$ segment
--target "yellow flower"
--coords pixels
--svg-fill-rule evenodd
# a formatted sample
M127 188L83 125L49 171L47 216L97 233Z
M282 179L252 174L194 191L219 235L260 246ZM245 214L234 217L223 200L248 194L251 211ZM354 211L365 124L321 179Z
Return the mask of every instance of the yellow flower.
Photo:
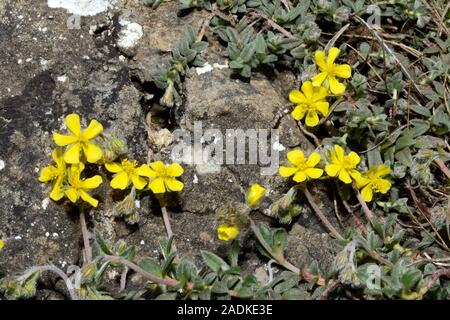
M295 150L288 152L287 157L289 161L293 165L288 167L280 166L279 170L279 174L283 177L288 177L294 175L293 180L296 182L303 182L308 178L312 179L316 179L322 176L323 170L315 167L320 161L321 157L317 152L313 152L308 158L305 158L303 151L299 150Z
M322 85L325 81L325 86L330 88L330 91L334 94L340 94L344 93L345 89L345 85L339 82L336 77L347 79L347 78L351 77L351 66L347 64L338 65L334 63L336 59L340 53L340 49L333 47L328 51L328 56L325 60L325 52L320 50L316 51L315 56L316 63L319 68L321 72L315 76L312 80L312 84L317 87Z
M162 161L156 161L150 164L150 168L147 167L142 170L141 174L150 178L149 188L154 192L152 193L158 194L166 192L166 188L169 191L181 191L185 185L174 177L180 177L184 171L182 167L178 163L174 163L169 165L165 165Z
M234 239L238 236L240 232L239 228L235 225L231 225L226 223L224 223L217 228L218 236L219 239L225 241L230 241Z
M0 252L1 252L4 246L4 242L1 238L0 240Z
M360 157L353 151L346 156L343 148L338 145L334 145L334 151L331 151L331 163L325 166L325 170L328 175L334 177L338 176L340 180L347 184L351 183L353 178L356 180L360 178L361 174L355 169L360 162Z
M109 172L116 173L110 184L112 188L124 190L126 188L132 183L136 189L141 190L144 188L147 183L146 179L141 177L147 175L149 169L147 165L142 165L139 167L137 167L137 161L132 162L125 158L121 163L106 163L105 166Z
M88 192L93 189L96 189L103 181L102 176L98 175L85 179L80 178L81 173L84 169L84 166L81 162L80 164L71 166L68 175L68 182L70 186L68 188L65 192L65 194L74 204L80 198L94 207L97 207L99 201L90 196Z
M373 166L369 168L368 172L356 180L357 186L360 190L362 187L361 194L362 198L366 203L372 201L373 193L379 193L386 194L390 190L392 183L387 179L382 178L392 173L388 165L380 165L378 166Z
M248 207L252 208L258 205L261 201L264 198L266 189L261 186L258 184L252 184L250 188L248 190L246 196L246 200Z
M292 113L293 118L298 121L304 118L306 113L305 122L307 126L312 127L316 126L319 122L319 118L318 113L319 111L325 118L328 114L329 104L325 99L327 95L327 89L321 86L319 87L314 87L310 81L307 81L302 84L301 91L297 90L292 90L289 95L289 100L292 102L297 104Z
M62 149L57 148L52 151L52 157L56 165L49 165L43 168L40 173L39 182L47 183L51 181L55 181L52 190L50 194L50 198L56 201L60 200L64 195L64 193L62 189L62 185L66 175L66 165L63 159Z
M64 154L64 159L66 163L73 164L78 164L80 161L80 153L82 150L88 162L94 163L102 158L102 150L98 145L90 141L99 135L103 130L103 126L96 120L92 120L87 128L81 132L80 119L77 114L70 114L65 118L66 124L72 135L64 135L54 132L53 136L55 143L59 146L68 146Z

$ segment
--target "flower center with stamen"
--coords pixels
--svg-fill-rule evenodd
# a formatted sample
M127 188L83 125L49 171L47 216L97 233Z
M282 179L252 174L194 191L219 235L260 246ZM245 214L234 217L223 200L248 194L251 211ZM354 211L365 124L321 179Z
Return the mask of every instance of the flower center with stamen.
M128 174L133 174L137 165L137 161L134 161L132 162L126 159L124 160L123 160L121 164L122 164L123 170Z

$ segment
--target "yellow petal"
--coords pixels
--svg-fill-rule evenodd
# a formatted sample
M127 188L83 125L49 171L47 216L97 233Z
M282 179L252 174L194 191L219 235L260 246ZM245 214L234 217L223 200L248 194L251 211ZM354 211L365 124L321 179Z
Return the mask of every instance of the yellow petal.
M153 170L149 168L146 164L144 164L137 168L136 167L136 172L139 176L152 177L156 177L157 175L157 173Z
M303 165L301 164L305 163L306 159L305 159L303 151L299 150L294 150L287 153L287 160L296 166Z
M164 181L167 187L170 191L180 191L183 189L184 185L183 183L174 178L165 178Z
M310 178L315 179L317 179L322 176L323 172L323 170L318 168L309 168L305 170L306 175Z
M350 176L356 181L357 181L361 179L362 179L362 174L358 171L354 169L349 171Z
M101 123L100 123L95 119L91 121L89 125L85 130L82 135L83 135L83 138L89 140L94 138L104 131L102 130L104 129Z
M329 74L325 72L321 72L312 78L312 84L314 87L318 87L322 85L322 84L326 79L328 75Z
M105 167L109 172L113 173L117 173L123 171L123 168L121 164L112 162L110 163L105 163Z
M54 166L50 165L47 166L41 169L39 180L41 182L45 183L53 180L56 179L57 175L57 170Z
M64 160L66 163L73 164L77 164L81 161L79 160L80 156L80 142L79 144L78 142L74 144L67 149L64 154Z
M354 166L356 167L359 164L361 160L358 154L352 151L345 157L345 160L349 162Z
M319 122L319 118L316 111L310 110L307 113L305 121L305 124L310 127L314 127L318 125Z
M67 190L66 189L65 194L70 201L74 203L78 202L77 201L79 196L78 192L75 188L71 188Z
M299 105L295 107L291 114L294 119L298 121L304 118L307 108L303 105Z
M61 146L65 146L73 143L79 140L78 139L76 136L70 136L64 135L54 132L53 134L53 138L56 145Z
M309 103L312 99L313 95L313 87L311 81L307 81L303 83L301 89L307 100Z
M303 171L299 171L294 175L293 180L296 182L302 182L306 180L306 173Z
M166 168L165 164L161 161L157 161L150 163L150 167L158 174L166 173L165 172L165 168Z
M133 184L136 188L136 189L141 190L147 185L147 180L138 176L139 175L131 175L131 179Z
M333 47L328 51L327 64L328 68L330 69L332 68L335 61L339 55L340 53L340 49L336 48L337 47Z
M240 231L238 227L234 225L230 225L225 223L225 224L220 225L217 229L218 234L218 238L223 241L230 241L234 239L239 235Z
M341 64L343 65L339 65L335 66L334 71L334 73L337 77L346 79L351 77L351 66L347 64Z
M318 86L320 87L315 87L313 98L312 102L316 102L324 100L327 97L328 93L328 89L322 86Z
M97 175L90 178L88 178L82 181L81 186L84 189L94 189L98 187L102 184L103 180L101 176L99 175Z
M62 189L62 184L63 178L58 178L58 179L55 183L50 194L50 198L55 201L59 201L60 199L64 197L64 193Z
M315 61L317 65L321 71L325 71L327 69L326 67L325 56L325 52L320 50L317 50L315 53Z
M349 184L353 181L352 180L348 172L346 171L348 170L343 169L341 171L340 169L339 176L339 180L343 181L344 183Z
M313 108L314 106L325 118L328 114L329 108L329 103L327 102L316 102L313 104Z
M344 159L345 154L344 150L341 146L337 145L334 145L334 147L335 155L338 161L342 162Z
M128 186L129 182L129 178L127 173L123 171L119 173L111 180L110 184L113 189L119 189L123 190Z
M83 150L87 160L90 163L95 163L100 160L103 156L103 154L101 148L95 144L87 142L88 143L83 143Z
M1 252L4 246L4 242L1 238L0 240L0 252Z
M390 181L386 179L378 179L377 183L378 191L383 194L385 194L390 190L391 186L392 185Z
M296 172L297 172L298 168L294 167L290 167L280 166L279 169L279 174L283 177L288 177L292 175Z
M326 164L325 170L328 175L332 177L336 177L341 169L341 166L334 164L328 164L327 166Z
M76 136L79 136L81 131L80 120L79 116L76 114L68 114L65 119L67 127L72 134Z
M289 95L289 100L292 102L297 104L306 103L306 98L299 90L295 90L295 89L291 91Z
M59 148L55 148L52 152L52 158L56 164L62 163L60 162L63 161L63 153L61 149Z
M362 189L361 194L362 197L365 202L369 202L372 201L373 195L373 194L372 190L371 185L368 185Z
M171 177L177 177L181 176L184 172L184 170L178 163L174 163L169 165L166 167L166 174Z
M329 80L330 90L332 93L337 95L342 94L345 92L345 86L342 82L341 84L334 76L328 78Z
M390 174L391 172L391 170L389 166L382 164L384 165L379 165L376 170L376 176L379 177L383 177Z
M357 187L358 188L360 189L365 186L369 183L370 183L370 179L362 175L360 175L360 176L353 179L356 181Z
M97 200L92 197L86 192L82 190L80 190L80 195L82 199L83 200L91 205L91 206L96 207L98 206L98 200Z
M163 193L166 191L164 183L164 180L161 178L156 178L149 183L149 187L152 191L152 192L156 194Z
M261 186L258 184L254 184L253 183L247 192L246 196L246 200L247 204L250 208L252 208L258 205L261 201L264 198L266 189Z
M307 163L306 161L307 166L311 168L316 166L320 161L321 157L319 153L315 152L313 152L308 158Z

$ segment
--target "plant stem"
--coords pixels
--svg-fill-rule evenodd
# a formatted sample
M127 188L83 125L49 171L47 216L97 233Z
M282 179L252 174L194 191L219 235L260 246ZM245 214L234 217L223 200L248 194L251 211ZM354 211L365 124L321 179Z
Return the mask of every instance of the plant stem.
M446 175L449 180L450 178L450 171L445 164L440 158L436 158L434 161L445 175Z
M274 260L280 265L294 273L301 276L308 282L315 280L317 281L317 284L322 285L326 282L322 277L314 275L306 271L301 270L297 267L293 265L288 261L282 255L276 254L273 251L264 239L264 238L259 231L258 227L256 225L253 220L250 220L250 227L258 241Z
M166 229L167 235L169 239L173 237L174 235L171 226L169 216L167 210L165 206L161 206L161 210L164 223ZM177 249L174 243L174 241L172 241L172 251L177 252Z
M316 300L326 300L331 292L340 284L340 281L338 280L331 280L328 285L326 289L320 295Z
M83 206L79 206L80 218L80 222L83 238L85 253L87 263L90 263L92 259L92 251L89 240L89 233L87 227L84 210Z
M119 262L128 268L141 275L145 278L150 281L161 285L165 285L169 287L176 287L181 284L175 279L167 276L163 278L156 276L146 271L139 266L132 262L124 258L119 256L106 255L102 257L102 258L112 262L113 261ZM187 290L191 290L194 288L194 284L191 281L185 284ZM233 297L237 297L238 293L233 290L228 290L228 294Z
M314 199L308 189L305 187L303 191L309 203L313 209L313 210L328 230L333 236L339 240L345 240L329 221L326 217L322 212L315 202Z
M366 217L371 223L374 218L374 216L373 214L362 197L357 187L353 186L353 188L356 194L356 196L364 212Z
M125 290L126 286L126 279L128 271L128 267L125 267L123 271L122 272L120 282L120 287L119 292L121 292Z
M41 266L35 266L31 268L27 271L23 277L27 278L32 274L38 272L42 272L49 271L54 273L58 275L65 283L69 293L71 300L78 300L78 297L75 291L71 281L67 275L60 269L53 265L45 265Z

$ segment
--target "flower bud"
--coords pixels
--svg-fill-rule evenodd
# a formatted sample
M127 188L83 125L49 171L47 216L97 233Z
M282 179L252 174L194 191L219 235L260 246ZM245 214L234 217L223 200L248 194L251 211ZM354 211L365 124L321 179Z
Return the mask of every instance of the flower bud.
M247 191L246 198L246 202L248 206L248 207L253 208L257 206L262 200L264 198L266 189L261 186L258 184L253 184Z
M221 240L226 241L230 241L234 239L238 236L240 232L239 228L235 225L230 225L225 223L225 224L220 225L217 229L218 238Z

